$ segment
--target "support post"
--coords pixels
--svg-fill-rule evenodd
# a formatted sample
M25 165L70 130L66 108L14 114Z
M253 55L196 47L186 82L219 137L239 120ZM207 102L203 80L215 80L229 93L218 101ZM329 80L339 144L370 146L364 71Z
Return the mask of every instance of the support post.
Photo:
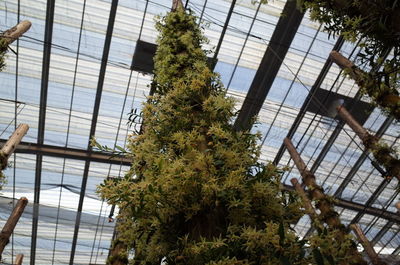
M338 242L342 242L345 238L348 233L345 227L341 222L338 214L334 209L334 205L324 193L322 188L316 183L316 179L314 175L308 170L306 165L295 148L293 144L289 138L285 138L284 143L289 153L300 173L303 181L310 190L309 193L311 200L316 201L316 206L320 211L320 217L321 221L325 222L331 229L337 229L338 233L336 238ZM367 264L363 259L360 254L354 246L349 249L349 255L353 256L354 264L361 264L365 265Z
M364 142L368 141L372 136L370 135L366 129L359 124L347 110L343 105L341 105L337 107L337 110L339 115L346 123L357 135L360 139Z
M296 191L302 199L303 205L307 213L310 217L312 222L316 220L317 214L310 201L304 190L301 186L296 178L293 178L290 180Z
M380 106L384 109L390 112L390 114L394 116L398 122L400 119L400 97L397 92L396 89L391 87L384 90L380 89L380 84L381 82L372 75L363 71L354 65L352 62L336 51L332 51L329 58L338 65L341 69L346 70L350 77L356 82L359 87L364 89L367 95L373 99Z
M8 243L10 237L13 232L15 227L25 208L28 202L27 198L24 197L20 198L14 209L0 233L0 258L2 254L5 247Z
M1 170L5 169L7 165L8 159L27 132L29 128L30 127L26 124L20 124L1 149L0 152L0 156Z
M375 159L379 164L384 166L387 174L391 177L395 177L400 181L400 160L395 157L391 155L389 148L382 148L379 143L379 138L371 134L356 121L343 105L337 108L339 116L345 121L358 136L361 140L366 149L373 154Z
M24 255L22 254L17 254L16 256L15 265L22 265L22 263Z
M25 21L22 21L18 24L10 29L7 30L3 32L3 33L1 36L2 40L3 38L8 46L10 44L20 37L31 28L31 22L27 20L23 20Z
M381 260L368 240L361 229L357 224L351 224L350 227L354 232L358 240L364 248L365 251L369 257L373 265L387 265L386 263Z

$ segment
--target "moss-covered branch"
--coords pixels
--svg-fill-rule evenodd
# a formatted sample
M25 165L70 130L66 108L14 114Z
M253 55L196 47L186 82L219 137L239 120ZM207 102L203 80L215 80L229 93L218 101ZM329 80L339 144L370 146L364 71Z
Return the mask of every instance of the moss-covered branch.
M343 120L349 125L362 141L363 144L368 151L372 153L376 161L377 162L386 169L389 178L394 177L400 180L400 160L397 155L394 149L390 148L387 144L379 140L379 138L371 134L357 122L347 110L344 106L337 107L338 113Z
M322 250L325 257L330 257L339 264L367 264L358 252L356 246L346 228L341 222L338 214L334 209L334 205L332 202L330 197L324 194L323 189L316 182L316 178L307 168L304 162L296 150L290 139L285 138L284 143L289 153L300 173L304 183L308 188L308 193L311 200L315 202L316 208L321 211L317 218L315 215L311 218L314 218L312 222L314 226L318 231L318 236L312 238L315 247ZM330 244L329 248L321 249L319 243L322 242L328 243ZM326 223L330 227L329 231L324 229L320 222ZM337 247L339 243L342 247ZM332 253L336 250L335 254Z

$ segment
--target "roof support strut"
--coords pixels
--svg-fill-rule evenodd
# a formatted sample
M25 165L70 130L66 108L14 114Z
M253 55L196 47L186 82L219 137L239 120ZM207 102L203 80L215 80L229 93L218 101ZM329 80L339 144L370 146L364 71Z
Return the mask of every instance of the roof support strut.
M290 46L304 15L296 7L296 1L287 1L282 12L286 16L281 16L278 22L259 67L256 73L238 116L235 122L234 127L237 131L250 129L252 125L251 122L253 118L258 114L276 77L282 63Z
M304 116L305 112L313 97L318 88L320 87L332 64L332 59L328 58L323 67L320 73L311 89L300 110L300 111L290 129L286 137L292 139ZM280 160L285 152L286 148L284 144L282 144L273 162L276 165L278 165ZM344 42L343 37L339 35L339 37L332 50L340 50Z
M92 119L88 145L87 149L89 152L93 149L90 144L90 140L95 134L101 99L107 64L110 48L112 36L116 14L118 4L118 0L112 0L109 18L106 35L105 39L101 65L100 69L98 82ZM77 213L75 224L74 234L72 243L70 259L70 265L74 265L74 259L81 217L86 188L89 170L90 165L90 161L88 159L85 163L82 181Z
M50 65L51 47L53 28L55 0L47 0L46 19L44 37L42 69L42 76L40 98L39 120L38 125L38 129L37 144L41 146L44 142L45 122L46 116L47 96ZM34 200L32 220L32 234L31 245L30 264L35 265L36 244L38 227L39 205L40 196L41 176L42 162L43 156L38 153L36 160L34 191Z

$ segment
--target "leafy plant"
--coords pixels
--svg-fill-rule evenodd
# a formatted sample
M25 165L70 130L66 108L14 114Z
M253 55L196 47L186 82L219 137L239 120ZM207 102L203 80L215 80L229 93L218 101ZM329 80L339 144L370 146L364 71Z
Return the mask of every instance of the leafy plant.
M281 182L282 170L270 163L264 164L259 163L260 148L257 144L260 135L235 131L232 126L234 115L234 100L226 96L226 90L222 85L218 75L210 70L207 64L206 53L201 47L205 40L193 15L179 8L161 19L155 24L160 33L155 60L155 74L151 86L154 93L144 105L142 134L133 134L129 139L128 152L132 159L132 167L122 179L108 179L97 188L101 197L121 209L118 219L118 241L135 253L129 264L188 264L192 265L255 264L280 264L284 265L321 264L312 249L322 255L322 262L332 259L323 256L330 251L319 246L317 241L311 248L295 234L291 225L296 223L303 214L300 201L296 194L282 189ZM346 251L336 251L333 259L355 264L347 255ZM336 231L327 229L326 238L319 241L328 242ZM120 261L126 258L126 252L122 258L118 253L116 257ZM334 247L343 247L333 238Z
M162 259L168 264L251 264L255 263L286 264L308 264L312 256L305 257L304 244L290 228L290 224L297 222L302 214L297 196L287 191L282 191L280 183L281 171L271 164L263 165L257 162L260 150L256 143L259 136L244 132L235 132L231 125L234 113L234 99L226 97L226 92L217 75L210 70L207 64L206 53L200 47L205 41L193 15L179 8L159 21L156 26L160 33L155 61L155 73L152 85L155 91L143 108L144 129L142 134L131 136L128 147L132 160L132 167L123 179L116 181L111 179L99 186L100 195L111 204L117 204L120 208L119 238L135 253L132 264L160 264Z

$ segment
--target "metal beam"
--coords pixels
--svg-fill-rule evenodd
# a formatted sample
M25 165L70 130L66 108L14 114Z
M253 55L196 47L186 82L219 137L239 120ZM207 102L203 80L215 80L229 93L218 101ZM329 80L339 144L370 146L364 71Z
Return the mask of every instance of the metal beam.
M231 4L230 8L228 12L226 20L224 25L218 42L213 58L212 63L211 61L212 68L214 68L217 61L217 57L223 41L224 37L232 15L234 7L236 3L236 0L233 0Z
M22 142L16 147L14 153L35 154L39 154L43 156L49 156L63 158L81 160L104 163L120 165L131 166L131 160L128 156L110 154L88 150L86 150L71 148L47 145L39 145L34 143ZM0 138L0 148L6 141Z
M312 166L310 170L314 174L324 159L326 155L339 135L345 124L345 122L341 120L337 123L337 124L335 128L327 142L322 149L320 153ZM346 107L350 110L352 110L355 104L354 105L355 102L360 100L361 96L361 94L359 90L357 93L350 104L346 105Z
M87 149L90 152L92 149L90 142L90 140L95 134L101 99L107 65L111 42L114 25L117 9L118 4L118 0L112 0L110 11L109 18L103 50L102 61L100 69L95 100L89 137L89 141ZM87 182L90 164L90 161L86 160L82 180L80 195L77 213L76 217L74 233L71 250L70 260L69 264L72 265L74 264L74 259L80 223Z
M327 153L338 136L340 132L344 126L345 122L342 120L340 120L337 125L334 131L329 138L327 143L323 148L313 165L310 171L314 174L315 172L325 157ZM345 107L351 111L354 109L355 105L354 103L360 100L362 95L360 90L359 90L354 97L351 103L347 104L345 104ZM387 57L390 53L390 49L389 49L384 53L384 58L388 58ZM379 64L373 68L373 71L378 70L381 65L382 64ZM381 133L378 130L377 134ZM366 111L368 112L372 112L372 108L371 111ZM383 131L381 135L383 135ZM361 122L364 123L365 121Z
M363 211L367 214L385 219L391 222L400 224L400 215L399 215L395 213L380 209L371 206L365 207L365 205L354 202L339 198L335 198L334 203L335 206L341 207L345 209L356 211L358 212ZM284 184L283 185L283 189L286 190L294 191L294 187L290 185Z
M234 125L235 130L246 130L252 127L251 121L259 112L270 90L293 39L302 20L304 14L299 11L296 6L296 1L287 1L282 12L284 14L280 18L275 29L262 60L253 80Z
M373 203L385 189L389 183L391 181L388 179L383 179L383 180L381 183L371 196L367 201L365 204L366 208L368 206L371 206ZM364 212L359 212L353 219L351 222L352 223L358 223L363 216L364 214Z
M313 97L318 88L320 88L324 79L328 72L332 64L332 59L328 58L323 67L310 91L301 108L300 111L291 127L286 137L292 139L304 116L305 116L305 112ZM285 152L286 148L284 144L282 144L273 162L276 165L278 165L280 160ZM344 42L343 37L339 35L339 37L332 50L340 50Z
M400 254L400 246L398 246L393 252L391 255L396 256Z
M45 124L47 101L47 96L49 76L50 66L51 48L53 29L55 0L47 0L46 18L43 49L42 70L39 114L38 129L37 144L42 145L44 141ZM41 178L42 160L43 158L41 154L38 154L36 160L35 174L34 191L34 199L32 221L31 248L30 253L30 264L34 265L35 261L37 237L38 226L39 210L40 194Z
M385 234L386 234L389 229L393 226L395 222L393 220L389 220L379 231L371 241L371 243L373 246L376 245L383 236Z

